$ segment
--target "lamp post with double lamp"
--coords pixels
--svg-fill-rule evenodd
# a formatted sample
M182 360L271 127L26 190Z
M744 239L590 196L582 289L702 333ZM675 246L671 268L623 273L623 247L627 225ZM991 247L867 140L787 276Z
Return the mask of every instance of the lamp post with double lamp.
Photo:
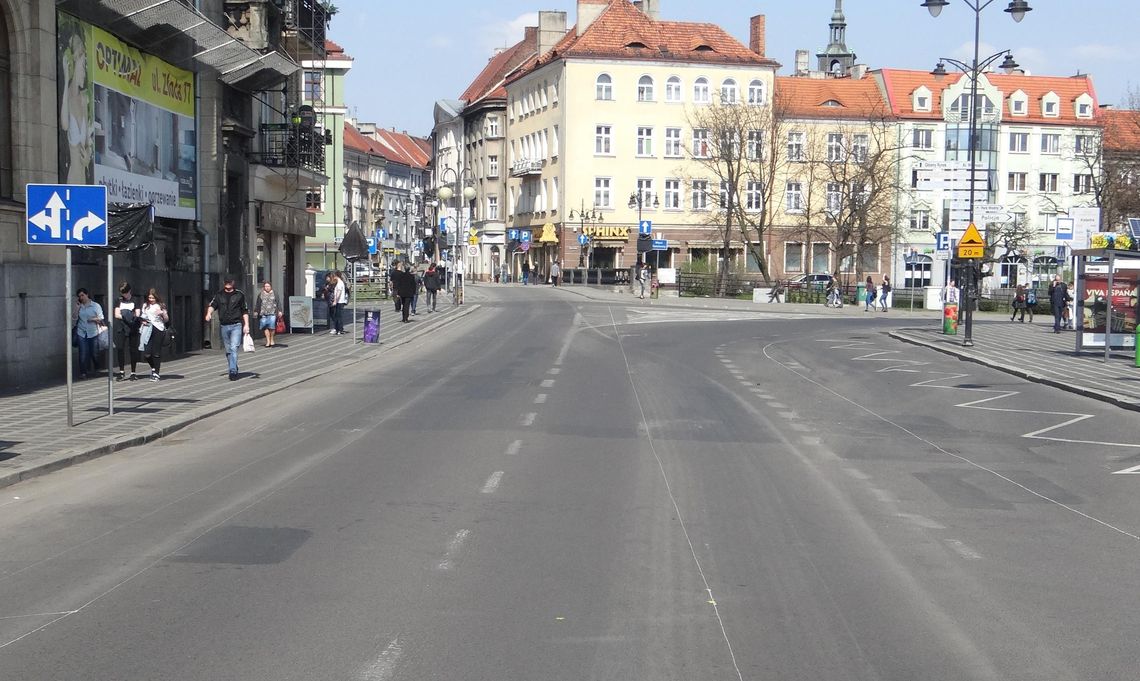
M629 209L637 208L638 214L638 222L639 232L637 246L637 264L639 272L644 259L644 253L650 249L647 248L643 249L643 241L648 242L652 237L640 234L640 226L642 222L642 217L643 209L649 207L650 203L648 193L640 189L631 193L628 205ZM656 194L653 194L652 208L657 209L660 205Z
M937 75L946 75L945 63L949 63L970 77L971 85L969 120L968 155L969 169L969 223L975 224L975 206L974 202L977 159L979 102L978 97L978 77L999 59L1005 57L1000 67L1008 73L1018 68L1010 50L1003 50L984 59L979 59L980 41L980 23L981 13L996 0L960 0L975 13L974 27L973 60L969 63L942 56L932 74ZM963 271L968 276L962 287L962 318L964 330L963 346L973 346L972 333L972 311L979 294L979 268L976 260L971 259ZM1015 22L1020 22L1028 11L1033 11L1027 0L1010 0L1005 10ZM950 4L949 0L924 0L920 6L927 8L932 17L938 17L943 9Z
M588 281L588 272L590 255L594 242L594 236L586 233L586 225L593 226L604 222L604 216L595 206L587 211L584 206L584 201L580 201L580 208L571 210L567 219L572 222L576 219L579 223L579 229L577 229L584 238L584 243L580 240L579 268L586 268Z
M441 202L446 202L455 197L456 201L455 209L454 242L451 246L451 265L448 272L450 279L458 270L457 264L460 260L463 203L460 198L468 203L473 200L477 194L474 184L474 178L468 169L457 170L451 167L445 167L441 174L441 185L437 191L437 195ZM462 304L461 281L456 278L453 290L455 304ZM438 256L438 239L436 247ZM452 178L449 182L448 176Z

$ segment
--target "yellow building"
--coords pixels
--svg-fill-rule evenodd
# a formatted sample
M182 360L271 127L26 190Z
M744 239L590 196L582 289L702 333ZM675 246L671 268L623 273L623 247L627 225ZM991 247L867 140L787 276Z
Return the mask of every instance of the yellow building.
M651 222L652 237L668 240L669 250L646 253L649 264L674 268L689 260L723 258L723 216L716 210L719 181L693 155L708 145L709 130L693 126L702 109L721 102L768 108L778 63L764 56L764 16L752 17L747 47L713 24L660 21L657 0L632 4L626 0L577 0L577 24L548 50L544 49L507 81L507 229L515 273L525 257L541 276L555 259L571 270L587 261L594 268L629 268L638 261L638 219ZM743 265L743 244L734 241L728 257ZM530 231L531 247L522 252L523 235L513 230ZM578 240L583 233L590 238L584 247Z

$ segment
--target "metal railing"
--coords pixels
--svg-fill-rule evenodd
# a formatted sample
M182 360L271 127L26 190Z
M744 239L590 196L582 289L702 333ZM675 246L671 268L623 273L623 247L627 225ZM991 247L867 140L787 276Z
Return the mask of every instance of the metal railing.
M325 168L325 141L323 136L316 131L288 123L269 123L261 125L258 142L259 150L251 155L251 161L270 167L293 168L301 168L323 174Z

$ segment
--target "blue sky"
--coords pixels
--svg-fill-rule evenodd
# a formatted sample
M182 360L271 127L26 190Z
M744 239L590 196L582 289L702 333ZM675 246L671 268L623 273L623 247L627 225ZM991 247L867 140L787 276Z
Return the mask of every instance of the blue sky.
M575 0L334 0L340 10L331 23L330 36L356 58L346 88L347 102L358 119L422 135L431 131L433 103L439 98L457 98L496 49L520 41L524 26L535 24L538 9L567 11L569 25L575 23ZM982 14L982 56L1010 47L1021 66L1036 75L1092 74L1100 103L1122 104L1130 89L1140 89L1140 76L1132 72L1137 59L1128 57L1130 44L1135 44L1135 3L1122 0L1029 0L1033 9L1019 25L1004 12L1007 0L995 0ZM931 69L940 55L968 59L972 56L973 12L960 0L953 0L938 19L931 18L919 0L845 0L848 46L872 69L884 67ZM809 49L813 56L826 45L833 0L660 0L663 20L715 22L747 45L749 17L760 12L767 15L767 55L783 64L780 74L789 74L797 48Z

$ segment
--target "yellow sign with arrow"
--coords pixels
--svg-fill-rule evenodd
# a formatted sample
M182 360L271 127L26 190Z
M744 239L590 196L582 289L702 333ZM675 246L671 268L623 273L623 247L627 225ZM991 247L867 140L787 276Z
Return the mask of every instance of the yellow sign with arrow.
M957 259L980 259L984 258L985 242L975 224L971 223L957 245Z

